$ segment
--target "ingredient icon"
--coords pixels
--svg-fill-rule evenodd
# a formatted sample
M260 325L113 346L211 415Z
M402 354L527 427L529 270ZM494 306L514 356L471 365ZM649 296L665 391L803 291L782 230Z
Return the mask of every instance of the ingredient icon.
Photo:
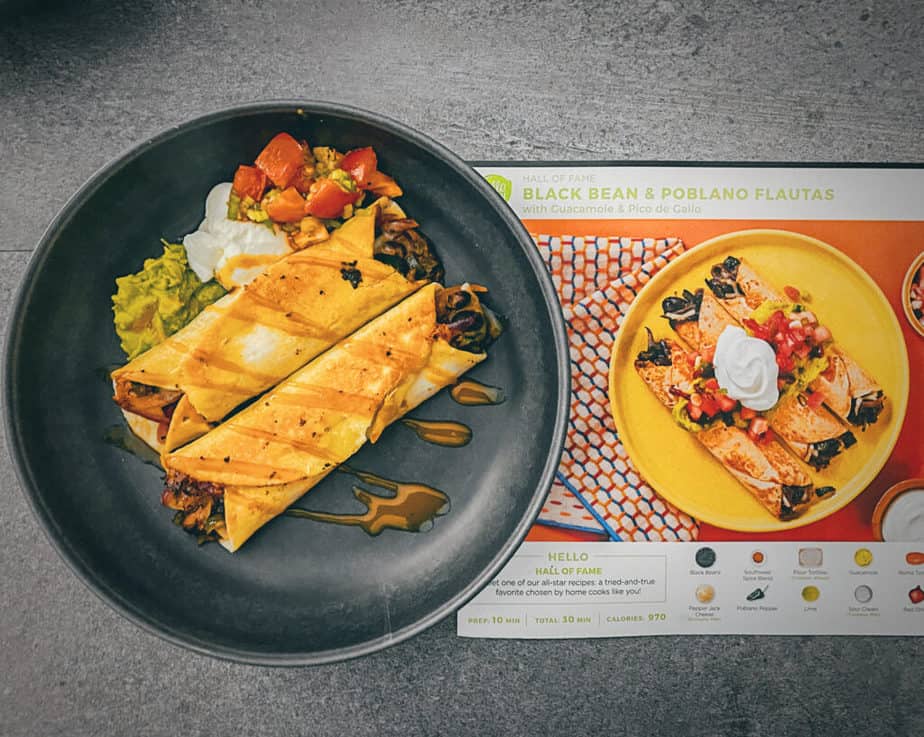
M859 548L854 555L854 560L857 565L861 567L867 567L873 562L873 553L867 548Z
M713 548L707 547L699 548L695 555L695 560L698 566L702 568L709 568L716 562L716 554Z
M909 598L912 604L917 605L924 601L924 591L919 584L909 591Z
M712 602L715 596L715 591L714 587L708 584L704 584L697 587L695 591L696 599L701 603L706 604Z
M801 594L803 599L807 602L814 602L818 600L820 596L820 592L819 588L813 585L810 585L803 588Z
M810 568L820 567L823 563L823 552L821 548L814 547L810 548L800 548L798 554L798 562L801 567Z

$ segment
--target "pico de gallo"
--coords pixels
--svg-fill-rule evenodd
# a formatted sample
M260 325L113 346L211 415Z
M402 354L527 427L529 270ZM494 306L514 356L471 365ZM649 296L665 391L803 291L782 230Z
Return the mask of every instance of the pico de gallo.
M377 156L372 147L354 149L344 154L331 147L312 147L304 140L296 140L290 133L282 132L274 136L252 163L240 165L234 175L228 206L228 219L273 224L287 234L293 247L298 249L326 239L331 222L351 217L354 209L362 204L365 194L395 198L403 193L393 178L379 170Z
M829 363L825 350L833 341L832 331L821 323L807 305L808 298L795 287L787 286L783 290L789 302L767 301L753 311L750 318L743 320L744 327L752 336L765 340L773 347L779 369L778 386L781 392L804 392L809 406L816 408L821 406L825 398L821 391L813 391L809 388L818 376L829 376Z
M672 412L675 422L688 431L699 432L721 422L728 426L733 425L746 430L754 441L768 443L775 437L764 414L743 406L718 385L713 362L714 347L700 351L683 352L683 360L688 363L683 372L691 378L671 386L668 391L677 399L673 406ZM673 360L667 341L655 341L650 330L646 328L648 335L648 348L639 354L638 359L658 365L671 365Z

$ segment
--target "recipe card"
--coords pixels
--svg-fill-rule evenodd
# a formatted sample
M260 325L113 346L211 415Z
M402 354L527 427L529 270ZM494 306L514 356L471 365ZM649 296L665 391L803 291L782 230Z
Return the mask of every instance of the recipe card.
M924 369L924 169L918 167L781 166L549 165L487 164L476 168L522 218L551 274L567 323L572 376L570 416L564 450L551 492L525 542L494 580L457 615L458 634L475 637L552 638L660 634L924 634L924 394L919 385Z

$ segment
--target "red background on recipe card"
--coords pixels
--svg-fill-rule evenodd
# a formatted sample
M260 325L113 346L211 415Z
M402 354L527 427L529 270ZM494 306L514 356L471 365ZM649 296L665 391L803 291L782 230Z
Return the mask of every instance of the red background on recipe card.
M739 533L700 523L700 541L727 541L765 540L788 541L855 541L872 540L871 516L877 501L886 489L904 479L924 476L924 455L921 450L924 439L924 425L918 419L924 417L924 389L915 381L924 367L924 338L916 333L907 321L902 304L901 288L906 273L915 257L924 250L924 222L812 221L710 220L523 220L532 234L643 237L679 237L691 247L716 236L744 229L767 228L795 231L821 240L842 251L868 272L885 293L899 320L908 350L911 383L905 422L892 455L872 484L845 508L818 522L781 533ZM607 539L595 534L562 529L536 524L525 539L533 541L583 541Z

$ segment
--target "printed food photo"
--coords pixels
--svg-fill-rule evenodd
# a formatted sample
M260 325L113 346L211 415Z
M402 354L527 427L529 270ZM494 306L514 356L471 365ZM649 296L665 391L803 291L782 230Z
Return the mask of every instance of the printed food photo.
M617 427L632 460L657 492L697 519L734 530L767 531L808 524L837 511L862 492L888 458L903 421L909 382L904 342L893 313L879 289L855 264L825 244L795 233L754 230L720 236L691 250L649 281L627 314L612 354L611 399ZM666 438L676 439L676 452L668 464L659 457ZM711 469L718 466L728 473L717 477ZM659 413L645 393L662 406Z

